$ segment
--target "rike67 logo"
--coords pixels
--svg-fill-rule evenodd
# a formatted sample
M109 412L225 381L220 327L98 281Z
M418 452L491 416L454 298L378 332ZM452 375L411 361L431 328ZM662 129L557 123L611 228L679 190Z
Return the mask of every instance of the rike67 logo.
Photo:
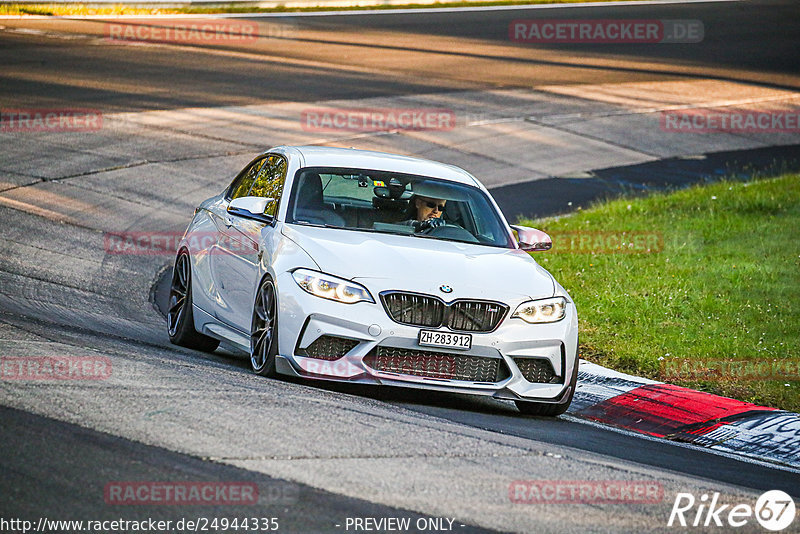
M778 490L770 490L761 495L756 501L755 506L744 503L733 505L719 503L719 493L715 492L710 496L704 493L698 500L691 493L678 493L668 520L667 526L696 527L740 527L750 524L753 518L765 529L771 531L781 531L791 525L795 517L796 509L793 499L785 492Z

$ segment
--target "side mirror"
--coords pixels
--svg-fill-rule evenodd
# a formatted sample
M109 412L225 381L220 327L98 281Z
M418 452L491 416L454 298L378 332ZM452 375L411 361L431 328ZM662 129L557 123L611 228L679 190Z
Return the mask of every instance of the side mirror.
M228 213L266 223L270 223L274 220L273 216L265 214L265 210L270 203L275 202L274 198L246 196L237 198L231 201L227 209Z
M536 251L546 251L552 248L552 240L548 234L540 230L530 227L515 225L511 225L511 228L517 232L520 249L527 252Z

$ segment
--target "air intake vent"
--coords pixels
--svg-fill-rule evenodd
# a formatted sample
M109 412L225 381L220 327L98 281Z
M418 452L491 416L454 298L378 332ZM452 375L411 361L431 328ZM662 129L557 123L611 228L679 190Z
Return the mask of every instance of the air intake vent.
M492 383L498 382L507 378L510 374L504 362L498 358L481 357L455 353L445 353L411 349L394 348L381 346L374 349L364 358L364 363L373 369L378 371L430 378Z
M328 361L336 360L342 357L360 343L355 340L333 336L325 335L318 338L307 347L296 351L297 355Z
M556 375L550 361L546 359L538 358L513 358L513 359L526 381L533 383L562 383L561 377Z

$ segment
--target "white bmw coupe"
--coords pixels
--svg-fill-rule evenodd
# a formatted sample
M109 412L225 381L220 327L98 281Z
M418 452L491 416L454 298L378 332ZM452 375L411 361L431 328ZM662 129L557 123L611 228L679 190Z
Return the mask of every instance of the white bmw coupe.
M178 248L169 296L168 331L172 343L203 350L215 350L221 339L248 352L254 373L270 376L281 374L318 379L399 386L484 395L515 401L522 413L552 416L566 412L575 391L578 365L578 324L575 306L566 291L528 253L550 249L550 238L540 230L509 225L484 186L470 174L454 166L397 155L340 148L282 146L267 151L248 164L224 191L199 205Z

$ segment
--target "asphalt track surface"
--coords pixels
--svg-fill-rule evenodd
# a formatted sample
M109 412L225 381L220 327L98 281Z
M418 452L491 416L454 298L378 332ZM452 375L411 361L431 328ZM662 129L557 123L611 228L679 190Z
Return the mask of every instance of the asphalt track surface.
M655 531L663 529L676 491L719 491L733 499L749 499L766 489L782 489L800 498L799 474L667 442L650 440L573 420L520 417L510 403L457 395L425 394L252 377L242 356L221 349L211 356L170 346L150 291L163 272L164 258L96 257L84 244L98 240L97 225L63 223L1 206L5 226L0 258L0 338L5 355L110 354L118 371L112 380L85 385L2 385L3 392L0 509L3 517L82 519L253 515L253 507L122 507L105 504L101 489L110 481L140 480L253 481L262 491L257 516L279 516L285 532L342 532L346 517L456 517L459 531L502 530L529 531ZM705 46L529 46L508 43L508 21L534 17L527 11L300 17L281 18L283 38L243 45L147 48L85 42L103 34L105 21L0 21L9 30L0 32L0 107L89 107L111 112L396 95L530 86L543 83L595 83L615 81L658 81L698 77L751 82L790 90L800 87L797 55L800 9L793 1L584 9L580 18L674 18L703 20L706 30ZM536 508L510 504L504 493L513 479L589 479L663 480L665 501L655 507L606 504ZM176 202L176 213L166 219L179 228L197 199L214 192L215 184L205 183ZM555 9L536 17L575 18L575 12ZM153 210L143 203L138 218L154 217Z
M257 42L156 48L117 46L87 46L79 36L106 37L114 20L1 21L2 26L74 35L74 39L54 39L29 33L3 32L0 38L0 104L20 107L67 103L72 106L101 107L105 112L292 101L304 101L452 91L466 88L485 89L625 81L660 81L698 77L758 83L774 87L798 89L797 36L800 32L800 7L794 2L748 2L542 10L496 11L303 17L253 18L270 25L261 30L268 37ZM584 44L536 46L509 42L508 26L513 19L554 18L696 19L704 22L705 36L701 47L693 44ZM151 21L133 20L131 24L165 26Z
M300 532L328 531L347 517L403 517L415 522L426 516L409 511L395 509L271 478L260 474L191 457L125 440L58 421L3 407L0 411L4 425L4 447L6 452L1 461L4 473L2 488L6 500L4 514L22 518L90 518L100 520L114 520L123 516L128 520L141 520L149 518L176 523L183 518L195 520L199 517L220 517L230 518L253 517L253 507L248 504L236 506L220 505L205 507L198 513L198 506L138 506L134 513L122 513L104 504L104 490L109 481L105 469L87 469L87 466L113 465L113 471L118 480L189 480L203 482L234 481L255 485L267 504L259 506L259 517L279 518L279 531ZM484 529L460 525L459 532L488 532ZM12 500L16 506L7 507Z

